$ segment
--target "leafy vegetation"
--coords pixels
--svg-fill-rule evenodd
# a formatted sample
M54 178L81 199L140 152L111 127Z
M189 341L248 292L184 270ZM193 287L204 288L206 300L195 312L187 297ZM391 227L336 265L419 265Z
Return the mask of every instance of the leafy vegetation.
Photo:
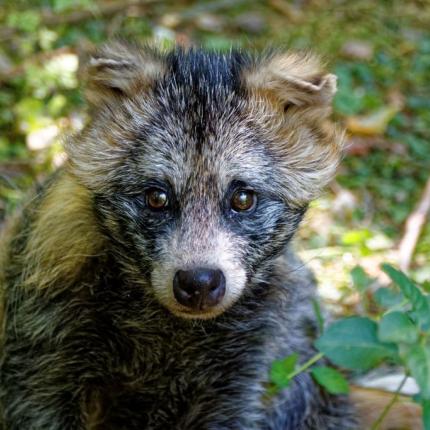
M327 327L314 345L320 352L299 368L297 355L292 355L274 363L270 375L271 381L278 390L287 387L293 378L302 372L310 370L316 381L331 393L348 393L348 384L342 374L330 367L310 367L324 356L340 367L352 371L366 371L385 362L403 367L406 375L411 375L417 383L420 391L415 400L423 407L423 425L425 430L430 430L430 423L428 419L430 412L430 294L425 293L425 286L420 287L403 273L390 265L384 264L383 269L394 283L389 291L399 296L401 300L394 302L387 306L383 302L373 315L342 318ZM360 276L366 276L362 271ZM372 283L366 282L368 286Z
M430 223L425 224L417 242L407 276L388 265L380 266L384 261L396 265L399 260L398 246L403 236L407 220L422 195L430 170L430 6L427 0L385 0L374 2L367 0L242 0L168 1L158 0L3 0L0 5L0 222L22 201L27 190L37 181L41 181L64 160L61 142L66 136L80 131L87 120L84 102L80 92L79 65L94 46L114 36L143 41L154 41L164 46L195 43L222 50L232 45L261 50L269 45L318 51L339 77L339 90L334 102L334 118L346 128L346 152L338 177L324 196L312 205L296 242L303 260L312 267L318 278L321 294L328 306L341 319L327 328L316 344L321 352L342 368L360 372L386 361L403 366L418 382L426 426L430 429L429 360ZM347 388L342 374L330 368L313 366L318 360L298 365L299 357L293 356L275 363L270 376L276 390L284 387L303 367L330 392L345 392ZM324 320L319 312L320 326Z

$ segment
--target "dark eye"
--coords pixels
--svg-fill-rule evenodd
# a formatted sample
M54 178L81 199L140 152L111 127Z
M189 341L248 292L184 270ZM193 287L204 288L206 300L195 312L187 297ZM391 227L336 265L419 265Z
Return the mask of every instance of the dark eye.
M167 193L163 190L155 188L151 188L153 189L149 189L146 193L146 202L148 207L153 210L160 210L165 209L168 205L168 198Z
M231 198L231 207L234 211L239 212L249 211L255 207L257 200L255 192L251 190L241 189L235 191Z
M294 108L294 104L290 102L287 102L284 106L284 112L285 112L289 111L293 106Z

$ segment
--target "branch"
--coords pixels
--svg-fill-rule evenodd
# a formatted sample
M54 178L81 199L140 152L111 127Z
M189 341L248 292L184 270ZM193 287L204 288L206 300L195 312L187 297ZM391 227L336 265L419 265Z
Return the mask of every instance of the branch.
M398 258L401 270L408 271L416 245L426 218L430 210L430 177L429 177L420 200L414 211L407 218L405 225L405 233L399 245Z
M373 424L371 428L371 430L377 430L379 429L381 424L384 420L390 410L391 409L398 398L402 389L408 378L408 375L405 375L403 379L392 397L391 401L387 404L378 418Z
M396 428L406 429L423 430L422 423L422 411L420 406L407 396L396 394L382 390L373 388L366 388L355 385L350 385L351 391L350 397L357 412L362 429L371 429L377 419L381 417L381 413L387 410L387 406L391 405L382 422L379 423L379 430L388 430ZM395 397L396 401L392 403Z

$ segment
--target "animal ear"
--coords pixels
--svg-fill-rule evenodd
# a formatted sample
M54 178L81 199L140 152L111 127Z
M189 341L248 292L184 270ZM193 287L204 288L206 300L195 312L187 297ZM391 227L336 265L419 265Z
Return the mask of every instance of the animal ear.
M84 68L83 73L86 84L85 96L90 103L96 105L123 96L131 96L149 87L159 78L164 74L165 65L160 55L148 48L143 48L136 45L132 45L119 42L113 42L104 46L93 54Z
M318 58L316 56L308 54L286 53L287 54L275 54L267 57L246 71L244 76L246 85L250 90L261 93L284 109L292 105L299 107L316 107L320 108L325 106L329 107L336 92L336 86L337 78L334 74L325 73Z

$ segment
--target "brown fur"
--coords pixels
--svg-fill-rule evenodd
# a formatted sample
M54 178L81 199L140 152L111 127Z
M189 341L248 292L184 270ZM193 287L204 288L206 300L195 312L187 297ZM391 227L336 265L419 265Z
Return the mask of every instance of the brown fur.
M133 45L125 45L118 42L115 42L105 46L90 60L82 74L83 78L87 83L86 89L85 93L88 101L94 105L98 105L111 99L113 95L121 92L130 96L147 89L152 85L154 81L162 76L165 72L164 65L155 51L148 49L144 51Z
M250 115L256 117L266 130L274 152L284 159L282 176L295 183L288 190L288 199L296 204L301 205L317 197L333 176L338 165L344 140L342 131L327 119L331 111L331 104L336 91L336 76L325 72L320 60L314 55L308 54L289 53L270 56L256 67L246 70L242 76L252 95L255 103L251 103Z
M91 207L90 195L87 189L80 185L68 174L64 174L58 182L50 189L48 194L38 209L26 249L26 270L23 274L23 284L28 287L41 289L56 285L60 282L63 286L74 282L88 258L95 256L103 247L103 239L99 232Z

